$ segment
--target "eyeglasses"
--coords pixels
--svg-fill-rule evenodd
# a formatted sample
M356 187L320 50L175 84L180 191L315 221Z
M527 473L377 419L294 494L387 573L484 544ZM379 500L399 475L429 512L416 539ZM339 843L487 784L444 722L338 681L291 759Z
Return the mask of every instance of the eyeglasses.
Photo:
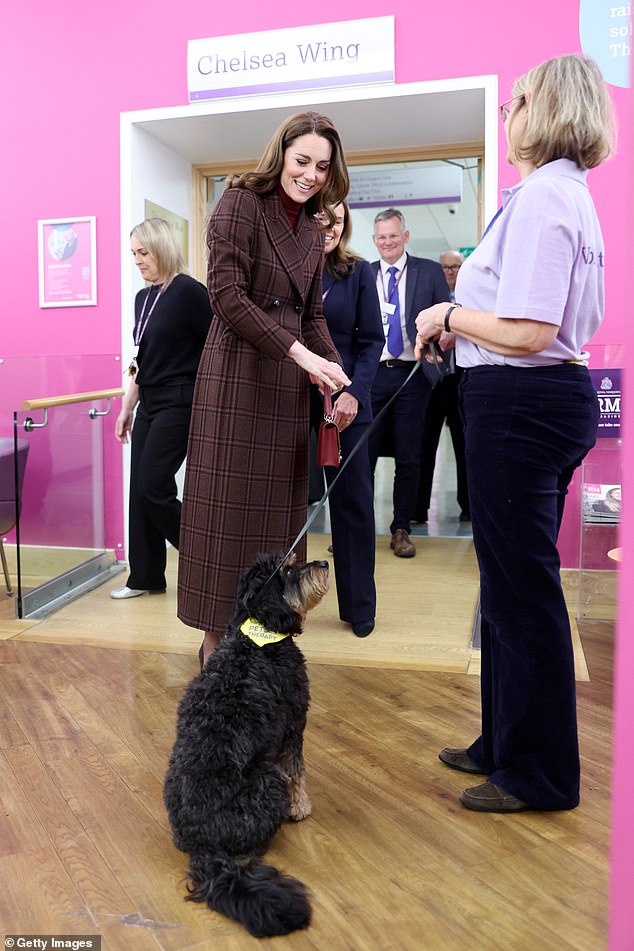
M525 98L524 94L522 94L517 96L513 97L499 105L499 110L502 122L506 122L510 111L508 107L514 101Z
M450 266L442 266L443 270L447 271L456 272L460 269L461 265L452 265Z
M403 235L402 232L379 236L375 235L373 236L374 240L377 244L382 244L388 241L395 241L401 239Z

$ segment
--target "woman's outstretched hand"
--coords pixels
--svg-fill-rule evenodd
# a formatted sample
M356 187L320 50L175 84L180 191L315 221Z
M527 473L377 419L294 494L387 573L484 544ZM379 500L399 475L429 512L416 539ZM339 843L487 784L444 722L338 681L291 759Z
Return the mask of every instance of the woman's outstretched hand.
M316 383L323 391L323 386L328 386L334 392L352 383L340 365L328 360L309 350L296 340L287 353L295 363L309 373L311 382Z

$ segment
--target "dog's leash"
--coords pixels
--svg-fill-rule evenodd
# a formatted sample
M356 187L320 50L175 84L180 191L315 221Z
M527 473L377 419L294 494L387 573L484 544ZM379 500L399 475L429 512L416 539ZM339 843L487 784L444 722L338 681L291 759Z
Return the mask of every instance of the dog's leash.
M354 456L369 438L373 430L384 416L394 401L409 382L422 364L422 359L419 359L396 392L391 397L353 448L340 467L336 475L311 513L303 527L282 559L263 587L267 585L277 573L307 532L324 506L344 470ZM452 372L449 362L437 342L430 340L428 346L436 369L441 379Z

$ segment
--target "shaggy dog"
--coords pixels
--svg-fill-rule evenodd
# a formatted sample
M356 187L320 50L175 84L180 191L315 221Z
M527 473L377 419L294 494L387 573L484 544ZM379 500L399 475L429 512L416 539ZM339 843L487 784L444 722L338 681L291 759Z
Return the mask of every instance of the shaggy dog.
M178 708L177 735L165 781L164 798L176 847L189 854L189 899L206 903L209 907L242 923L255 938L279 935L309 926L311 911L304 884L259 861L285 819L301 820L312 812L304 784L303 735L309 701L309 691L303 656L292 637L301 633L306 613L321 600L328 588L328 562L297 563L293 555L278 568L283 555L261 555L239 582L235 609L226 635L201 672L186 688Z

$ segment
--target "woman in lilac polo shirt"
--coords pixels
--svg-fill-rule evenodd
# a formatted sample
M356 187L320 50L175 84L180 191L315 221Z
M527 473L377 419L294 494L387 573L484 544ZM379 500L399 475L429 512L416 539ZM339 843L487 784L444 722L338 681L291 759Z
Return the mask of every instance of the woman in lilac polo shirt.
M462 305L438 304L418 314L417 355L429 340L455 333L457 363L465 369L461 384L473 534L480 572L482 621L481 669L482 733L468 749L442 749L440 759L452 768L488 777L488 781L463 791L459 799L465 807L479 811L504 812L571 809L579 803L579 761L573 655L568 616L561 584L557 540L567 488L574 472L595 441L599 411L583 348L602 322L604 305L604 247L600 226L586 182L587 170L599 165L611 152L613 125L610 101L599 69L593 61L574 55L557 57L531 70L514 85L512 97L500 107L508 148L507 159L519 171L520 183L503 192L502 208L460 271L455 296Z

